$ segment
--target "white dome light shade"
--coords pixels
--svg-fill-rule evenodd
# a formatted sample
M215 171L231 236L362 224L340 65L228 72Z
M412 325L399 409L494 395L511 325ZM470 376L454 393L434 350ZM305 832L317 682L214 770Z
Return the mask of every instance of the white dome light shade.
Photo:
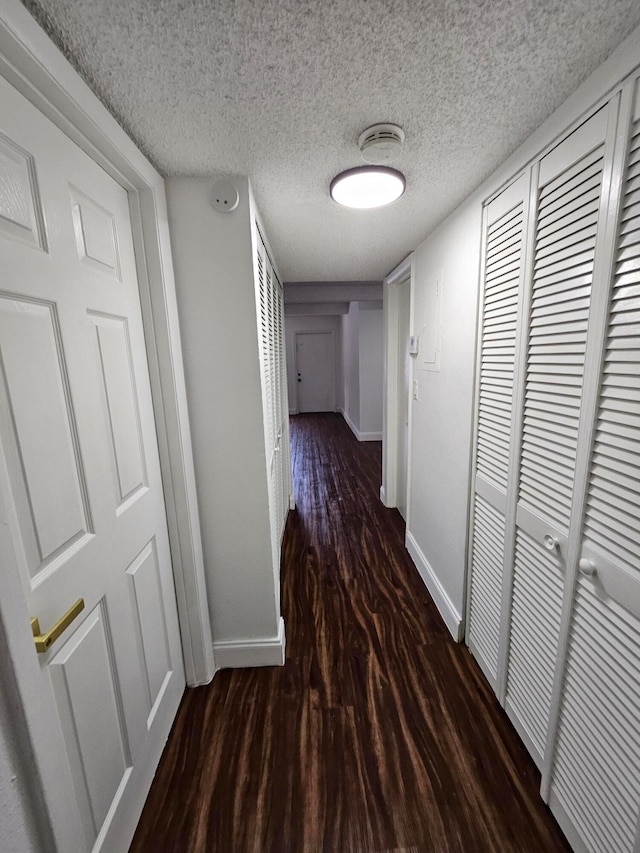
M396 200L404 193L406 182L403 174L392 168L380 166L364 166L347 170L336 176L330 184L330 193L333 200L344 206L361 209L369 209L384 206Z

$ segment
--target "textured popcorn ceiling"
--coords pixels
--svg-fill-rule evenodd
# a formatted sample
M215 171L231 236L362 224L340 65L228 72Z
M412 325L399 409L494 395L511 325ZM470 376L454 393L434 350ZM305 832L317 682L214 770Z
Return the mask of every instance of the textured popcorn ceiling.
M639 0L324 0L28 0L24 2L163 175L249 174L282 275L287 281L380 279L514 150L640 22ZM406 196L388 208L375 211L345 211L330 200L327 186L336 172L362 163L356 141L363 128L384 120L400 124L406 130L406 148L397 165L407 176Z

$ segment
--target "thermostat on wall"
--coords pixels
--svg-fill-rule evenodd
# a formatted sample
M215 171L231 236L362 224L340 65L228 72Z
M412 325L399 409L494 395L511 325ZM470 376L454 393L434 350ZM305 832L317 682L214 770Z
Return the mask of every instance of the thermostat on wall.
M409 353L412 355L417 355L419 352L419 336L411 336L409 339Z

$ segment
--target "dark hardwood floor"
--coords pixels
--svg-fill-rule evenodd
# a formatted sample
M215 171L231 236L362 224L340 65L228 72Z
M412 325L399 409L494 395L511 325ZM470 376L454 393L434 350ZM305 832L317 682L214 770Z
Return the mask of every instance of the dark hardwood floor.
M559 829L538 795L539 774L466 648L453 642L403 546L404 525L398 513L380 504L381 444L357 442L340 416L330 414L292 417L292 457L297 508L288 518L282 567L282 605L288 638L285 667L219 672L211 685L186 692L131 848L136 853L215 851L219 853L473 853L535 853L570 850Z

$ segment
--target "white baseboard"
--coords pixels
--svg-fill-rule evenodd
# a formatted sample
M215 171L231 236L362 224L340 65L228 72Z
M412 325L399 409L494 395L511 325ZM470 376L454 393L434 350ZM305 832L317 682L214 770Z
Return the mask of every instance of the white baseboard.
M296 509L295 497L293 493L292 492L289 496L289 509L293 511L294 510Z
M386 506L386 494L384 486L381 485L379 493L380 497L380 499L383 505Z
M214 656L217 670L229 668L242 668L268 666L284 666L286 642L284 621L281 616L279 623L279 629L276 637L259 638L255 639L214 641Z
M460 642L463 636L461 615L457 611L441 583L411 533L407 529L406 536L406 547L426 587L434 601L448 629L456 642Z
M358 435L358 441L381 441L383 436L382 431L378 431L374 432L360 432Z
M359 442L360 441L381 441L383 436L382 432L361 432L355 425L347 413L347 412L340 408L337 413L341 414L347 424Z
M342 416L354 435L358 438L359 431L353 422L348 414L345 409L340 409L339 412Z

